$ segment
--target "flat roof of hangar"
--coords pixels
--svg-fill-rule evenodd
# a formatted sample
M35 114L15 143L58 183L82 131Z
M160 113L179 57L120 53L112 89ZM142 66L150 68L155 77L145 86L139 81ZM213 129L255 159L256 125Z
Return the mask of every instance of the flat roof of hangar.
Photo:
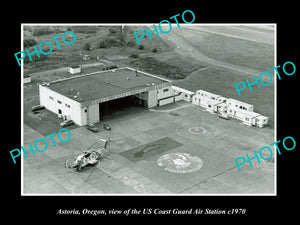
M169 83L170 81L139 71L137 71L137 77L134 69L125 68L116 69L107 71L101 71L89 74L84 75L80 75L51 82L50 82L48 87L52 90L76 101L85 102L99 99L104 97L108 97L114 95L121 94L125 92L132 91L140 89L149 87L149 85L152 87L161 84L165 83ZM79 93L76 99L74 96Z

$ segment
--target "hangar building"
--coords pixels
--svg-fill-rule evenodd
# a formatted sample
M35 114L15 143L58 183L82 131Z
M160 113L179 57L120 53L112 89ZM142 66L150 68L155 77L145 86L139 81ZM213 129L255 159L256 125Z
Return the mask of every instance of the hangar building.
M133 101L138 104L150 108L172 102L174 98L171 81L163 78L127 67L124 68L95 72L89 74L79 75L61 79L47 83L39 84L40 104L45 106L49 110L60 115L65 119L71 119L78 125L82 126L99 122L103 113L107 103L119 100L126 101ZM120 102L114 102L115 105Z

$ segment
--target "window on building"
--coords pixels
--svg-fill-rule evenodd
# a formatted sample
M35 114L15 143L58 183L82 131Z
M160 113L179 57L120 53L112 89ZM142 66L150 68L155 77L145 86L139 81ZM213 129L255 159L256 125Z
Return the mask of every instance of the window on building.
M70 105L66 103L65 104L66 107L70 108Z
M84 109L84 112L87 113L87 109Z
M186 95L185 93L185 97L188 97L187 93Z
M53 100L55 99L51 96L48 97L52 100Z
M245 107L240 106L240 109L243 109Z
M169 91L168 87L167 89L163 89L163 92L165 92Z
M61 104L63 103L59 100L57 100L57 103Z

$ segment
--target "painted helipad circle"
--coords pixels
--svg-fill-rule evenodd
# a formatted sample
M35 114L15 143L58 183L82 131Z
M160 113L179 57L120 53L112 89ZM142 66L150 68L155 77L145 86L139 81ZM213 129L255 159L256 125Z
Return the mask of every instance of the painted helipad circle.
M164 170L175 173L190 173L198 170L203 166L203 162L199 157L190 155L191 154L185 153L169 153L160 157L157 161L158 166L163 167L164 167Z
M191 127L187 130L191 133L194 134L203 134L207 132L207 130L202 127Z
M211 125L205 124L197 124L185 123L187 124L183 124L175 129L178 135L188 138L197 139L208 139L213 137L217 135L218 133L218 131Z

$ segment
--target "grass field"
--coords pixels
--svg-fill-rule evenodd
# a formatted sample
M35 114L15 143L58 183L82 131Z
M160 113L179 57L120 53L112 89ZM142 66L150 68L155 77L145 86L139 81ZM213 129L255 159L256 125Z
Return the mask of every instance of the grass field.
M237 38L227 37L227 36L208 33L186 29L181 32L182 36L186 38L190 42L192 46L199 50L200 52L209 57L218 60L230 63L247 67L255 69L259 71L265 71L270 69L274 67L274 45L270 45L265 43L261 43ZM192 38L196 34L198 38Z

